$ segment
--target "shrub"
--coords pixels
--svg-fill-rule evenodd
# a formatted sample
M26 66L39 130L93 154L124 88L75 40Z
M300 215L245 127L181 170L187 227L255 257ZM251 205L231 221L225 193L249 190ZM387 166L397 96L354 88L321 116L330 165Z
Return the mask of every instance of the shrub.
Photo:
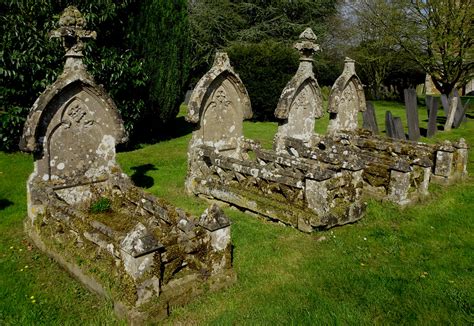
M275 120L274 114L281 92L287 83L297 71L299 57L298 52L291 47L283 43L274 41L267 41L259 43L235 43L227 48L231 62L246 87L250 97L254 114L254 119L264 121L271 120Z

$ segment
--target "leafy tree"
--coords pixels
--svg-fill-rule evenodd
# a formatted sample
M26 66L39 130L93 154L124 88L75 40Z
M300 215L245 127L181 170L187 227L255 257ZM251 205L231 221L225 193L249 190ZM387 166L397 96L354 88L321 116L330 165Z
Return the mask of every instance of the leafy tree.
M474 28L472 23L474 19L474 0L374 0L365 0L358 3L358 16L369 26L383 37L400 47L431 76L435 86L442 94L449 94L458 82L462 83L473 77L473 56Z
M223 49L229 52L231 61L242 78L251 98L255 118L262 120L273 119L273 113L281 91L296 71L298 63L297 53L292 47L293 43L304 29L311 27L322 40L327 29L328 18L335 13L337 1L327 0L192 0L189 6L191 31L193 40L193 48L192 79L197 80L208 70L216 49ZM316 60L316 72L324 82L331 83L337 78L339 72L334 71L328 56L321 60Z
M140 8L134 35L134 41L135 47L143 58L145 69L149 80L148 87L149 94L146 98L148 105L140 124L143 129L145 138L153 137L171 120L176 117L179 107L183 100L189 73L190 53L190 45L187 10L187 0L164 1L160 0L148 0L143 2Z
M95 1L87 0L39 0L35 1L1 1L0 6L1 16L0 75L3 81L0 87L0 150L16 150L26 116L35 99L47 85L52 83L62 70L64 53L58 41L48 41L48 32L55 28L61 13L67 5L76 5L84 15L88 24L87 28L98 32L98 40L86 42L85 61L89 70L99 84L103 84L117 104L131 137L132 141L153 137L164 123L175 115L187 75L188 57L187 14L185 0L168 1L152 0ZM147 43L138 47L139 42ZM151 126L155 128L142 128Z

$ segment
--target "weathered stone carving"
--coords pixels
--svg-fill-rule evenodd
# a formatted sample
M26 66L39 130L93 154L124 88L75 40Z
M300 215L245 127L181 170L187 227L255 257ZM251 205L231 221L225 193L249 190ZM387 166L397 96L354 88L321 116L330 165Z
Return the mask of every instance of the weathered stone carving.
M358 125L358 113L365 111L366 106L364 93L362 84L355 72L355 61L349 58L346 58L343 72L336 81L331 90L328 103L328 111L330 114L330 119L327 132L331 135L338 133L340 131L349 131L357 129Z
M316 135L309 129L301 137L301 130L306 130L300 125L306 121L311 121L313 129L315 116L310 114L298 116L299 121L292 121L292 124L300 127L291 129L286 127L290 120L284 122L275 141L275 147L279 154L287 154L316 161L320 164L324 157L331 155L332 163L339 163L346 169L346 173L350 173L347 168L354 162L359 162L364 168L361 178L366 193L403 205L411 202L428 193L428 186L431 174L445 180L453 176L465 175L463 164L465 157L465 143L461 141L456 150L458 163L454 163L453 158L454 148L449 146L430 145L405 141L400 141L374 136L371 132L358 129L358 112L363 112L366 107L365 97L363 93L362 85L355 72L354 61L347 58L343 72L334 85L329 96L329 105L330 119L327 135ZM402 124L400 119L394 121L389 114L389 122L388 131L393 133L398 132L400 138L405 138L403 130L397 124ZM276 112L278 118L284 110L279 107ZM314 91L314 102L319 103L319 98ZM288 86L283 93L282 98L286 98ZM292 106L287 104L286 109L291 112ZM306 104L312 101L307 99ZM291 116L288 114L282 118Z
M315 228L325 228L354 221L361 218L365 205L360 199L362 166L356 161L345 167L328 157L328 162L317 163L314 160L263 149L255 142L242 138L242 119L251 116L250 102L244 87L231 68L226 55L218 53L213 67L201 80L193 93L188 109L188 121L200 123L190 142L188 153L188 171L186 186L189 193L223 201L239 207L291 225L305 232L310 232ZM292 81L295 88L287 87L292 95L282 96L280 108L290 127L281 128L279 132L298 131L291 124L291 120L308 114L314 116L321 102L316 103L310 99L315 94L320 94L310 68L302 61L302 75ZM303 49L311 48L310 40L314 35L309 31L303 34L300 44L303 54L308 53ZM311 131L307 129L301 135L303 139ZM224 98L222 90L224 84L225 93L232 95ZM206 110L212 110L219 113L208 114ZM219 135L219 137L206 137L206 135ZM312 130L314 122L308 121ZM298 111L294 116L291 111Z
M116 312L133 323L165 317L174 306L185 303L208 288L216 289L233 281L235 277L231 267L230 221L217 206L212 206L198 219L136 188L122 171L115 160L115 145L126 140L123 123L113 101L102 88L95 83L82 62L82 39L95 36L95 32L84 31L85 22L76 7L68 7L60 18L60 28L51 35L62 37L67 52L64 70L57 80L42 93L31 109L20 145L23 150L34 153L35 168L28 181L28 216L24 228L37 246L55 259L89 288L112 299Z
M278 129L274 142L276 151L280 153L283 149L283 139L290 135L297 139L308 141L314 132L315 120L323 115L322 104L322 99L319 86L313 72L312 57L315 52L319 50L319 46L315 43L316 37L311 29L307 28L300 36L300 40L294 46L300 53L300 62L298 70L295 75L286 86L282 92L275 113L276 118L283 120Z

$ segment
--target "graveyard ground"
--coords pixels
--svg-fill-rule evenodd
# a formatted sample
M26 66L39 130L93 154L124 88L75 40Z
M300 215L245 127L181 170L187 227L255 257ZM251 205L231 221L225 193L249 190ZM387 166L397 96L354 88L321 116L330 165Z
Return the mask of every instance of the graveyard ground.
M471 145L468 167L471 178L447 187L430 185L430 197L421 203L404 208L368 199L369 205L365 218L354 224L314 233L309 235L229 208L224 209L231 219L234 248L234 267L238 277L237 283L227 290L203 296L187 307L176 309L166 323L227 324L356 324L474 324L474 280L474 149L474 110L471 105L468 123L448 133L438 132L436 140L464 138ZM117 324L110 302L90 293L51 260L29 243L23 232L22 222L26 216L26 181L33 168L31 155L0 153L0 324L42 324L46 325L83 324ZM189 128L181 115L177 121L175 138L128 152L118 153L118 160L125 172L130 175L136 184L180 207L198 215L208 206L204 201L186 196L183 185L186 171L186 150L190 137ZM245 122L246 137L261 140L265 147L270 147L277 124ZM385 110L391 110L394 116L401 116L406 130L406 116L402 105L390 102L375 102L379 128L383 130ZM420 106L419 112L421 127L426 128L426 109ZM316 129L323 133L328 120L318 120Z

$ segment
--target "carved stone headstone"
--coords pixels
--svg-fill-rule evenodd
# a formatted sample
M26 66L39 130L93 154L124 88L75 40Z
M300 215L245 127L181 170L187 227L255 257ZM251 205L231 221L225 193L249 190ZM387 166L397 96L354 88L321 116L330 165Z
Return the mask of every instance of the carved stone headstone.
M417 97L415 89L405 89L404 92L405 104L407 120L409 140L417 141L420 137L419 122L417 104Z
M290 137L305 141L309 141L314 132L315 120L323 115L321 91L313 72L313 54L320 49L316 42L316 37L311 29L307 28L299 37L299 41L294 46L300 53L300 62L298 70L282 91L275 113L276 118L284 120L279 127L275 138L274 145L277 152L283 151L283 138Z
M378 126L375 113L375 109L373 103L369 101L367 101L366 109L363 113L363 128L370 130L375 134L378 134L379 132Z
M218 207L211 207L198 219L146 193L132 184L115 160L115 145L126 140L124 127L115 104L102 87L95 83L82 61L83 40L94 37L96 33L85 30L85 21L78 9L70 5L62 14L58 29L52 32L52 37L61 37L66 50L64 71L53 84L42 93L34 104L27 119L20 145L21 149L34 154L34 170L27 183L28 217L25 223L25 230L36 245L53 258L90 289L112 300L117 314L134 324L165 318L172 307L184 304L209 287L216 289L232 282L235 278L231 262L230 222Z
M346 58L343 72L336 81L332 88L329 96L328 111L330 114L330 119L327 132L330 134L335 134L340 131L351 131L358 128L358 113L362 112L366 109L365 102L365 97L362 84L355 72L355 61L349 58Z
M249 96L241 80L231 66L227 53L223 52L217 52L214 63L210 71L199 81L190 97L188 108L187 122L200 123L199 128L193 133L193 137L191 143L191 147L203 144L214 148L231 156L238 157L239 153L239 141L243 134L242 125L243 120L251 118L252 114Z
M62 37L66 61L63 72L55 83L48 87L36 101L30 111L20 144L22 150L35 153L35 169L29 180L30 186L39 182L49 182L66 189L95 182L107 180L119 168L115 160L115 146L127 139L122 121L114 103L102 87L97 85L86 69L82 61L83 40L96 37L96 33L85 30L85 21L75 7L68 7L61 17L58 29L51 33L51 37ZM83 199L90 194L81 193L77 199L72 195L67 197L72 201ZM67 189L62 194L67 195Z
M427 137L431 137L435 135L437 131L437 115L439 102L436 98L431 96L427 96L426 99L426 103L428 108L429 114L428 120Z

